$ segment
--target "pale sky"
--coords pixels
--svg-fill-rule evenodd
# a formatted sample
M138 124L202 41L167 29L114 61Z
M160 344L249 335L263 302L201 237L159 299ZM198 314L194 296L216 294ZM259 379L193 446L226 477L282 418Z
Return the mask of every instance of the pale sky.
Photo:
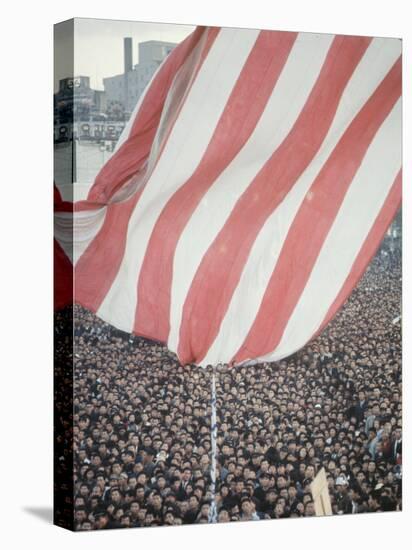
M130 21L74 18L74 76L90 76L91 87L95 89L103 89L103 78L109 76L122 73L124 64L123 51L123 37L133 37L133 64L138 63L138 43L150 40L159 40L178 43L188 36L196 27L192 26L160 23L147 23ZM69 60L71 55L63 55L72 49L70 37L72 26L63 23L55 27L55 68L54 87L57 92L59 79L70 76L71 69Z

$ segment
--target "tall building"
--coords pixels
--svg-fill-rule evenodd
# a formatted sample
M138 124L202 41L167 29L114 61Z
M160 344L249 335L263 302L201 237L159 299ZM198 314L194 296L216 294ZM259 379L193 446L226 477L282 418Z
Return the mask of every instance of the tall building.
M106 94L106 100L108 108L112 105L121 105L128 115L134 108L140 96L160 64L176 45L175 43L159 41L154 40L143 42L138 44L139 63L133 66L133 49L132 38L126 37L124 40L124 73L103 79L104 87Z

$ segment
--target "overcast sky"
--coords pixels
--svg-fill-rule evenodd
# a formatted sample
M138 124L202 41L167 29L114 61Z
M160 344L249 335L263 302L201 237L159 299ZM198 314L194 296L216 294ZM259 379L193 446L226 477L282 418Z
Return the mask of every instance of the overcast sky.
M178 43L194 30L194 26L158 23L145 23L130 21L91 19L76 18L74 25L74 76L90 76L92 89L103 89L102 78L122 73L124 64L123 53L123 38L127 36L133 38L133 64L138 63L138 43L149 40L159 40ZM55 75L54 80L55 92L58 88L58 80L70 76L71 71L70 62L70 55L63 54L71 51L71 40L72 26L68 23L63 23L55 27Z

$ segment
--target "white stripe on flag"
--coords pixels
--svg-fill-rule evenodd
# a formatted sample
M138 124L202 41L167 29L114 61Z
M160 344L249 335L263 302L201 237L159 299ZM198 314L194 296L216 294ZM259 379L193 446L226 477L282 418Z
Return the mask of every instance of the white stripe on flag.
M95 237L102 226L105 218L106 210L106 206L97 210L77 212L76 213L68 212L54 212L54 236L72 263L74 265Z

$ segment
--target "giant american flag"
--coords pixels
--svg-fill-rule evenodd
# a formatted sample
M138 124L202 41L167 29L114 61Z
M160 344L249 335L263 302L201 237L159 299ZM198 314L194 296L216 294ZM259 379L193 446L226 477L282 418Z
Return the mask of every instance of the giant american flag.
M401 42L396 39L209 27L198 27L188 38L178 45L160 66L137 105L111 157L98 174L86 200L74 203L74 215L63 201L58 204L56 237L74 262L74 300L119 329L166 343L182 363L207 364L275 361L294 353L321 331L341 307L370 262L401 202ZM67 229L74 216L74 241L72 254L67 246Z

